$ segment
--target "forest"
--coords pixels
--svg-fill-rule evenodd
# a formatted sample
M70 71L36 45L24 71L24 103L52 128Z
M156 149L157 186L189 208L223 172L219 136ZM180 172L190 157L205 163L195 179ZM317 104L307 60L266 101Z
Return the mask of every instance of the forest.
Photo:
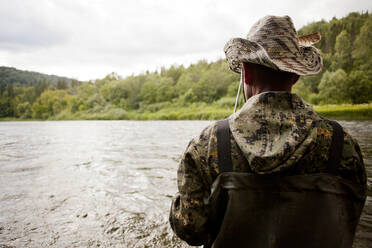
M226 117L232 113L235 96L239 82L240 75L229 71L225 58L211 63L203 60L189 66L175 65L157 71L124 77L124 78L113 72L102 79L83 82L66 78L51 76L47 77L42 74L20 71L13 68L0 67L0 118L4 120L9 119L34 119L38 120L53 119L67 120L78 119L137 119L141 120L154 119L217 119ZM322 20L308 24L299 30L298 34L307 34L318 31L322 34L322 40L316 45L322 53L324 66L322 72L314 76L301 77L292 90L309 103L316 105L315 111L330 117L372 119L372 15L367 12L363 13L353 12L340 19L334 18L329 21Z

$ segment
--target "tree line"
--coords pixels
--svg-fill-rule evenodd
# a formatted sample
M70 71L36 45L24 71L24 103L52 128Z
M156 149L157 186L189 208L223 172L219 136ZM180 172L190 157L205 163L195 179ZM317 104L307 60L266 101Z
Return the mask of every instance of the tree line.
M199 103L220 106L229 106L233 104L233 98L236 93L240 76L230 71L224 59L209 63L203 60L187 67L174 65L168 68L162 68L158 71L144 73L123 78L113 72L102 79L82 83L75 80L67 80L60 78L52 82L46 78L39 78L30 83L23 77L22 81L6 81L0 71L0 85L0 117L6 117L46 119L62 115L67 118L80 113L112 112L116 114L133 111L138 112L156 112L168 106L180 106L185 107ZM293 91L309 102L316 105L351 103L351 104L368 103L372 101L372 15L368 13L360 13L354 12L341 19L334 18L328 22L323 20L309 24L299 30L299 34L306 34L318 31L322 33L322 41L316 45L321 51L324 61L324 67L321 73L313 76L301 77Z
M363 13L354 12L341 19L333 18L330 22L323 21L315 22L308 25L299 30L299 34L310 33L318 31L322 34L322 40L316 45L320 50L322 54L324 67L321 73L314 76L302 77L295 87L295 91L311 104L333 104L350 103L354 104L363 103L369 103L372 99L372 15L367 12Z

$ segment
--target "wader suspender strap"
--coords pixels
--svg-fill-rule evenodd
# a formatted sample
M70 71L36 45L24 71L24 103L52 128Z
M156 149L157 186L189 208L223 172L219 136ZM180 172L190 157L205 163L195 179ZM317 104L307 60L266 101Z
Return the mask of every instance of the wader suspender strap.
M217 145L218 161L219 173L228 172L232 172L231 150L230 147L230 132L229 123L228 119L224 119L217 122Z
M332 125L333 131L331 144L329 153L329 157L328 162L329 168L328 172L331 174L337 174L337 169L340 163L340 161L342 156L344 139L343 130L340 124L335 121L328 120L328 122Z
M230 147L230 132L229 123L228 119L224 119L217 122L217 144L219 173L228 172L232 172L231 150ZM332 174L336 174L338 166L339 166L343 150L343 146L344 140L343 130L340 124L335 121L327 120L332 125L333 131L330 149L329 154L329 158L328 162L329 164L329 168L328 172Z

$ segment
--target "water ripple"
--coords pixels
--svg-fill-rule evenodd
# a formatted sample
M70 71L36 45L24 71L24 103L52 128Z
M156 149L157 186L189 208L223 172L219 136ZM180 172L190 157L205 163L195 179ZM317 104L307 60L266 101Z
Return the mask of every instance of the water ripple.
M198 134L210 122L204 121L65 121L49 122L5 122L0 124L0 247L167 247L188 247L176 237L170 229L168 218L171 199L177 189L176 184L177 166L190 139ZM367 247L372 241L372 200L371 196L372 172L372 121L366 122L340 122L358 140L365 158L365 163L368 175L369 193L360 223L354 247L360 248Z

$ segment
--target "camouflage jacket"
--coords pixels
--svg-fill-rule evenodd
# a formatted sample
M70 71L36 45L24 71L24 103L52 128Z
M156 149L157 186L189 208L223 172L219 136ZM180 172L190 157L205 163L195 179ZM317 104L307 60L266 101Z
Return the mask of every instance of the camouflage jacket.
M306 103L295 94L284 92L264 92L250 98L240 111L229 117L231 136L231 154L234 172L247 172L255 174L274 174L293 175L325 172L327 168L327 163L332 134L332 126L320 116L314 112L312 106ZM191 245L203 245L209 240L208 224L208 208L206 203L209 196L212 184L219 174L218 167L217 144L217 124L213 123L202 131L200 136L191 140L183 156L178 169L178 185L179 193L173 198L170 215L170 223L172 228L179 237ZM356 141L344 130L344 142L342 158L338 172L339 176L357 183L366 191L366 174L360 149Z

